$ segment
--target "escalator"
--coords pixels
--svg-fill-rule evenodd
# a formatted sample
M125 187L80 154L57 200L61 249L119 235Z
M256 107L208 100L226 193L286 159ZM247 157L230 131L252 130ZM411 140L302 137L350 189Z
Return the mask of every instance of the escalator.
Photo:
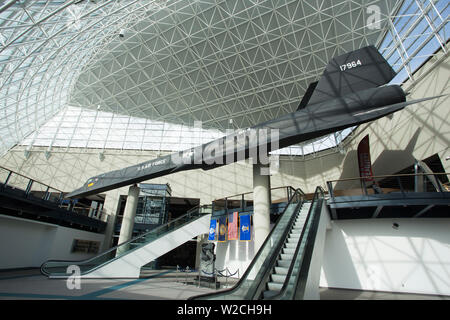
M273 269L270 280L267 284L267 290L263 292L263 298L269 298L278 294L282 288L288 274L289 268L292 263L297 245L299 241L300 235L306 221L306 218L311 204L305 201L298 213L293 226L278 257L276 265Z
M184 215L161 226L110 249L92 258L81 261L70 261L50 260L41 265L41 273L50 278L66 278L72 275L67 273L68 267L74 265L80 268L80 278L139 278L141 267L186 242L197 236L208 232L212 209L210 205L193 208Z
M319 223L325 203L325 194L322 188L318 187L311 202L306 202L304 193L298 188L290 200L284 212L242 277L233 288L215 293L191 297L190 300L255 300L264 299L273 300L278 299L283 300L304 299L308 285L310 269L313 259L313 254L315 249L316 237L320 232L322 237L325 233L322 225L319 233Z

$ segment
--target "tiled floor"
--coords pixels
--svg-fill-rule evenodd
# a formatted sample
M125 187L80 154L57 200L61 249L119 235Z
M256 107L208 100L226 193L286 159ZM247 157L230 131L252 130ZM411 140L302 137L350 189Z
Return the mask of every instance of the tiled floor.
M214 292L213 286L208 287L200 286L194 280L194 274L181 274L171 270L162 270L147 272L146 278L136 279L81 279L80 289L68 289L67 279L49 279L41 275L39 270L22 270L24 271L0 272L0 299L14 300L25 299L90 300L109 300L113 299L128 300L184 300L190 297L206 293ZM441 296L379 292L320 288L321 300L450 300L450 296ZM227 283L230 287L236 280ZM218 280L225 284L225 279Z
M26 270L28 271L6 272L0 273L0 299L51 299L74 300L102 300L107 299L156 300L160 299L167 300L184 300L192 296L212 292L215 290L211 288L199 287L195 284L188 285L184 284L186 277L192 284L194 279L187 277L181 276L170 270L160 271L141 279L81 279L80 285L80 289L70 289L68 288L66 279L49 279L41 275L38 270Z

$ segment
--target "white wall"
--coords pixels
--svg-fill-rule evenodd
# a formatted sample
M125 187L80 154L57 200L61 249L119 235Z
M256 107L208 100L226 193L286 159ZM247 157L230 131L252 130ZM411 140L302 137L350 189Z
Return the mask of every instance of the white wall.
M215 267L220 271L225 270L227 267L231 274L236 273L239 269L239 273L233 276L233 278L240 278L244 273L252 261L256 253L255 251L254 234L254 229L252 226L251 230L252 234L251 237L251 241L230 240L225 242L215 242L215 252L216 256Z
M332 221L332 229L327 231L320 286L326 287L395 292L402 292L427 294L450 295L450 219L413 219L373 219ZM397 230L392 227L394 222L400 224Z
M83 260L93 256L92 254L78 253L70 253L72 245L74 239L98 241L103 242L104 235L90 232L63 227L57 225L12 217L0 214L0 269L40 267L42 263L50 259L65 260Z

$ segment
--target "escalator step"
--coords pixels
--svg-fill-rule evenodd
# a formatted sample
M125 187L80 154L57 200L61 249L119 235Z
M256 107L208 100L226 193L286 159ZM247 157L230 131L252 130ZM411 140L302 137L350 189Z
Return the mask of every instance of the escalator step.
M278 266L276 267L275 268L275 272L276 274L285 275L288 273L289 268L288 267L284 267Z
M291 261L288 261L278 260L277 263L279 267L284 267L289 268L289 267L291 263Z
M279 292L282 288L283 284L282 283L268 282L267 286L270 291L277 291Z
M263 292L263 298L266 299L270 299L279 293L279 291L274 291L268 290Z
M289 268L287 267L275 267L274 269L275 273L271 275L279 275L286 276L289 270ZM294 267L293 272L295 274L297 273L299 269L298 266L296 267Z
M283 253L280 255L281 259L281 260L292 261L294 255L292 254L287 253Z
M296 239L294 240L289 240L286 242L286 246L289 248L296 248L298 243L298 240L300 239Z
M271 275L272 281L272 282L279 283L283 284L286 278L286 274L282 275L277 274L273 274Z
M285 254L294 254L295 252L295 247L291 248L284 248L282 252Z

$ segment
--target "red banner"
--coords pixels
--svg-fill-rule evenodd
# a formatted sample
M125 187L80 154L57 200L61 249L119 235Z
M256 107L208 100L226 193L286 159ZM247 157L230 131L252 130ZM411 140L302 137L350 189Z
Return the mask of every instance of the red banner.
M360 176L361 177L363 182L370 182L375 183L372 170L370 154L369 135L366 135L361 141L358 146L357 152L358 156L358 160Z
M234 212L228 215L228 240L237 240L238 238L238 212Z

